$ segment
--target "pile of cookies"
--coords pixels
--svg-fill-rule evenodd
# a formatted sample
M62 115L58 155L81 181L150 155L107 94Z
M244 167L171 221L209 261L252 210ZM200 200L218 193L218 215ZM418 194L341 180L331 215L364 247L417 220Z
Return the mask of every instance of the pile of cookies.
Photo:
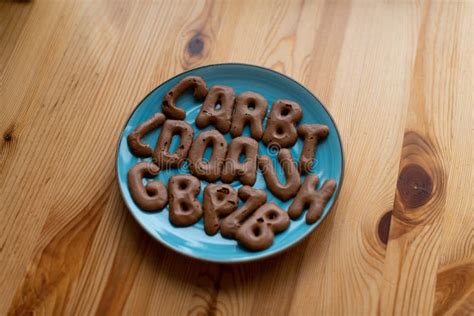
M240 245L250 250L262 250L272 246L274 235L287 229L291 219L297 219L307 208L306 221L309 225L318 219L336 188L336 180L328 180L317 190L319 178L313 174L308 174L301 185L301 175L309 173L312 167L318 142L328 136L329 130L327 126L316 124L304 124L297 126L303 115L301 107L295 102L287 100L278 100L273 103L264 128L263 123L267 113L267 100L255 92L244 92L237 96L231 87L217 85L209 89L202 78L195 76L188 76L166 93L162 101L162 113L156 113L129 134L127 140L132 153L140 158L152 157L153 162L139 162L128 171L128 184L132 198L139 207L146 211L159 211L169 204L169 219L173 225L181 227L193 225L203 216L205 232L211 236L220 231L223 237L236 239ZM186 112L176 104L178 99L187 89L192 89L194 98L205 100L195 122L200 130L212 124L215 129L202 132L194 138L194 130L185 120ZM261 170L266 184L271 193L283 201L295 198L287 211L272 203L267 203L266 191L252 188L256 180L257 167ZM167 187L161 181L151 180L144 185L143 178L154 178L161 170L180 167L187 159L191 174L181 174L170 177ZM265 155L258 156L259 140L266 146L278 148L278 159L286 179L285 183L280 182L271 158ZM154 150L142 140L146 134L161 126L161 131ZM289 148L295 144L299 136L303 139L304 145L298 162L294 161ZM200 179L210 183L204 188L202 205L197 198L200 191ZM181 140L174 152L170 152L171 139L178 134ZM237 180L243 184L238 191L228 184ZM208 161L203 157L207 147L212 147L212 154ZM246 125L250 128L250 137L241 136ZM232 139L229 145L223 135L230 132ZM239 198L245 202L239 207ZM224 183L212 183L219 180Z

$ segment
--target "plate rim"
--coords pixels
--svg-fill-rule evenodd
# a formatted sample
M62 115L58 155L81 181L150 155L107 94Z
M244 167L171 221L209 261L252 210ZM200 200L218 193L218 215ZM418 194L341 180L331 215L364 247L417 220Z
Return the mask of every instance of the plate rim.
M156 241L167 248L186 257L202 261L223 264L233 264L259 261L284 253L299 244L309 236L316 228L320 226L332 210L336 203L343 184L345 171L345 158L343 141L335 120L324 104L320 100L317 96L302 84L289 76L267 67L251 64L236 62L229 62L227 63L222 63L208 64L186 70L175 75L160 83L142 98L135 106L126 119L121 129L120 135L117 142L115 160L115 175L122 200L130 213L134 219L142 229ZM334 125L340 146L341 158L341 176L334 197L334 201L326 213L321 218L318 224L312 227L291 244L279 250L269 253L237 259L233 258L223 260L203 257L194 255L173 247L164 241L158 238L146 227L142 224L131 209L125 198L119 178L119 169L118 164L120 144L122 141L128 123L141 104L153 93L162 86L178 77L199 69L209 68L217 66L239 66L255 68L270 72L276 75L281 76L297 84L305 90L318 101ZM259 253L249 251L249 253Z

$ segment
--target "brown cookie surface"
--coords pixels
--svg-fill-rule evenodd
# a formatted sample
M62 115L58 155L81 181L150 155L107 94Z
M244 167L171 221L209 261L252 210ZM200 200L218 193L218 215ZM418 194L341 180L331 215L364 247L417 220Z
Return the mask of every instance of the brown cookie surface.
M186 115L185 111L177 106L176 102L179 97L188 89L194 89L193 94L195 99L200 99L204 98L207 94L207 87L205 81L201 77L193 76L188 76L183 79L170 90L167 92L163 98L162 105L162 111L166 116L167 118L177 120L184 120Z
M325 181L320 190L316 189L320 178L316 175L308 175L295 198L293 202L288 209L288 213L291 218L295 219L299 217L307 205L308 209L306 216L306 222L309 224L316 222L320 216L330 198L334 192L337 185L335 180L331 179Z
M244 221L258 208L266 202L267 198L265 191L253 188L249 186L242 186L238 191L239 198L245 201L243 205L224 219L221 224L221 235L227 238L234 238L238 230L241 226Z
M235 211L238 205L238 198L237 191L229 185L225 184L208 184L204 191L203 198L204 226L205 232L209 235L214 235L218 232L220 225L220 217L225 216Z
M258 163L268 188L275 196L284 201L288 200L296 195L300 186L300 175L292 157L290 150L282 147L278 155L278 159L285 175L285 184L282 184L279 180L271 158L265 155L258 157Z
M235 180L240 180L241 183L245 185L253 185L256 180L257 157L258 151L258 145L257 141L251 138L242 136L233 139L228 147L228 149L221 176L221 180L224 182L229 183ZM240 163L240 157L241 155L245 156L245 160Z
M175 175L170 178L168 184L169 208L169 217L172 224L180 227L193 225L200 219L203 213L201 203L198 201L197 196L200 191L200 181L195 177L191 175Z
M301 173L308 173L313 166L317 143L321 140L327 137L329 133L329 129L326 125L314 124L303 124L297 127L297 131L298 135L303 138L304 142L302 151L300 157L298 167Z
M231 87L223 86L214 86L209 90L200 112L195 120L197 128L204 128L211 124L215 125L217 130L224 134L228 132L231 126L232 112L233 112L235 95L234 91Z
M155 113L154 115L142 123L134 130L128 135L127 139L128 145L130 149L134 155L143 158L152 156L153 151L150 145L146 144L142 141L142 137L160 126L165 122L166 118L164 114L160 113Z
M194 132L193 128L187 122L176 120L166 120L163 126L153 153L153 161L162 169L176 168L181 166L186 159L193 140ZM174 135L180 135L180 142L174 153L170 153L169 149Z
M267 102L265 98L258 93L250 92L244 92L237 97L235 101L234 112L232 118L232 122L230 132L233 137L237 137L242 135L244 127L248 124L250 125L250 129L251 137L258 141L262 138L263 132L262 124L266 114L267 108Z
M294 145L298 137L296 128L296 124L301 120L303 113L301 107L295 102L287 100L278 100L273 103L270 113L268 117L264 134L262 140L265 145L269 146L273 144L283 148L290 147Z
M132 198L139 207L147 211L158 211L165 207L168 201L168 198L166 186L160 181L151 180L144 186L142 180L145 177L151 178L159 174L161 168L150 162L141 162L134 165L128 172L128 185Z
M205 131L199 134L193 142L188 155L189 164L189 168L193 175L201 179L211 182L218 180L220 177L227 151L227 143L223 135L216 130L212 130L208 131ZM204 159L204 155L205 151L208 146L212 146L212 155L207 163Z
M263 250L271 246L273 242L275 234L279 233L287 229L290 223L290 220L288 214L274 203L266 203L255 211L242 225L238 230L236 234L236 238L240 245L250 250L255 251Z

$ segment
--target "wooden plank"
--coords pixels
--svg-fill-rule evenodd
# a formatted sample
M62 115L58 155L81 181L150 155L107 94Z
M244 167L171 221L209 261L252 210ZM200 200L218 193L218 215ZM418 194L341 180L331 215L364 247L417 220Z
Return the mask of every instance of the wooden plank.
M453 118L451 138L451 158L450 171L447 184L446 205L439 248L439 264L436 279L436 286L434 310L434 315L469 315L474 311L474 203L474 131L473 127L474 117L474 108L473 104L474 96L474 54L472 54L472 37L474 33L474 3L464 3L459 5L460 17L458 32L458 45L455 57L454 67L458 70L456 74L454 91L450 93L453 100Z
M25 3L19 3L9 4L0 2L0 42L2 45L0 48L0 78L3 77L4 68L8 61L17 44L18 39L21 35L24 27L29 17L31 11L31 7ZM1 78L0 82L3 81Z
M277 314L470 314L474 311L473 222L474 106L473 3L430 1L411 2L347 1L147 1L83 0L59 2L47 0L26 2L6 1L0 3L0 133L0 266L0 313L75 314ZM115 140L134 105L156 85L181 71L205 64L231 61L252 63L278 70L303 83L325 103L338 123L345 147L346 169L343 189L332 213L308 239L286 253L264 261L240 265L219 265L195 261L174 253L153 240L132 220L120 196L114 174Z
M291 311L295 314L304 314L310 311L314 314L356 314L364 315L376 313L380 297L379 286L382 280L386 236L385 219L391 208L402 135L399 131L404 122L408 80L411 73L412 55L414 47L413 28L416 28L416 13L410 5L379 3L370 5L366 3L352 3L337 67L326 71L327 62L314 57L314 64L317 70L322 69L322 73L315 72L307 86L316 88L328 86L328 95L323 97L339 125L345 146L346 164L344 184L336 207L326 223L311 236L305 251L300 275L293 299ZM333 53L327 52L327 58L335 58ZM332 40L335 36L330 31L327 36ZM332 25L327 28L332 30L336 28Z
M462 122L454 113L472 116L472 107L467 103L465 98L472 94L472 86L465 90L464 86L457 84L465 79L463 71L467 65L461 62L460 55L472 57L468 50L464 51L469 35L469 29L463 28L464 22L472 18L472 12L466 11L462 3L427 2L423 8L423 18L418 40L404 140L393 213L384 271L384 283L380 308L383 313L409 315L427 315L433 312L437 274L441 252L443 220L450 214L465 213L462 209L454 208L455 204L448 199L449 191L454 189L454 182L462 179L453 168L453 131ZM472 257L472 222L462 230L467 234L459 235L464 254L469 253ZM462 194L456 196L467 204L472 214L472 194ZM472 137L472 120L471 127L456 135L465 141ZM440 271L441 288L447 273ZM472 268L472 264L461 265L461 270ZM455 294L456 299L462 299L465 292ZM466 273L467 281L472 280L471 273ZM465 137L464 133L470 133L471 137ZM463 189L469 193L471 187ZM470 233L471 238L464 239Z
M89 243L87 231L96 227L99 213L112 183L113 165L107 162L114 159L113 148L107 144L120 125L115 112L105 107L97 107L95 98L114 50L107 49L118 41L125 10L118 5L111 9L104 6L91 6L92 2L63 3L44 2L32 4L31 25L25 26L25 35L18 41L27 48L20 50L10 58L2 98L9 106L5 119L11 117L7 127L14 123L15 129L11 143L15 150L6 152L0 194L0 198L8 207L2 220L2 242L4 246L2 256L10 262L1 272L2 310L6 309L16 291L11 289L18 287L16 298L10 310L17 311L35 309L50 297L65 301L68 293L61 288L74 280L70 275L77 274L81 262L86 256ZM101 163L90 164L102 153L100 142L108 149L108 157ZM104 10L118 23L113 30L104 18ZM99 132L105 128L108 132L102 133L103 138L91 142L89 138L94 132ZM79 30L77 26L80 21L88 21ZM68 244L75 244L78 248L68 248ZM78 256L71 260L71 251ZM8 75L9 68L13 74Z

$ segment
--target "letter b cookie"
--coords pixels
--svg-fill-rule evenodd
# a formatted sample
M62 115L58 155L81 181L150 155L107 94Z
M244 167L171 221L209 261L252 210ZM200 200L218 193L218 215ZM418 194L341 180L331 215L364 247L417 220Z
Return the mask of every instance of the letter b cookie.
M250 217L244 222L237 232L236 238L239 243L246 248L254 251L266 249L272 245L275 234L282 232L288 228L290 221L288 214L275 204L273 203L267 203L262 206Z
M287 100L278 100L273 103L267 122L264 134L262 140L265 145L277 144L282 148L286 148L294 145L298 136L295 125L301 120L303 113L301 107L295 102Z

